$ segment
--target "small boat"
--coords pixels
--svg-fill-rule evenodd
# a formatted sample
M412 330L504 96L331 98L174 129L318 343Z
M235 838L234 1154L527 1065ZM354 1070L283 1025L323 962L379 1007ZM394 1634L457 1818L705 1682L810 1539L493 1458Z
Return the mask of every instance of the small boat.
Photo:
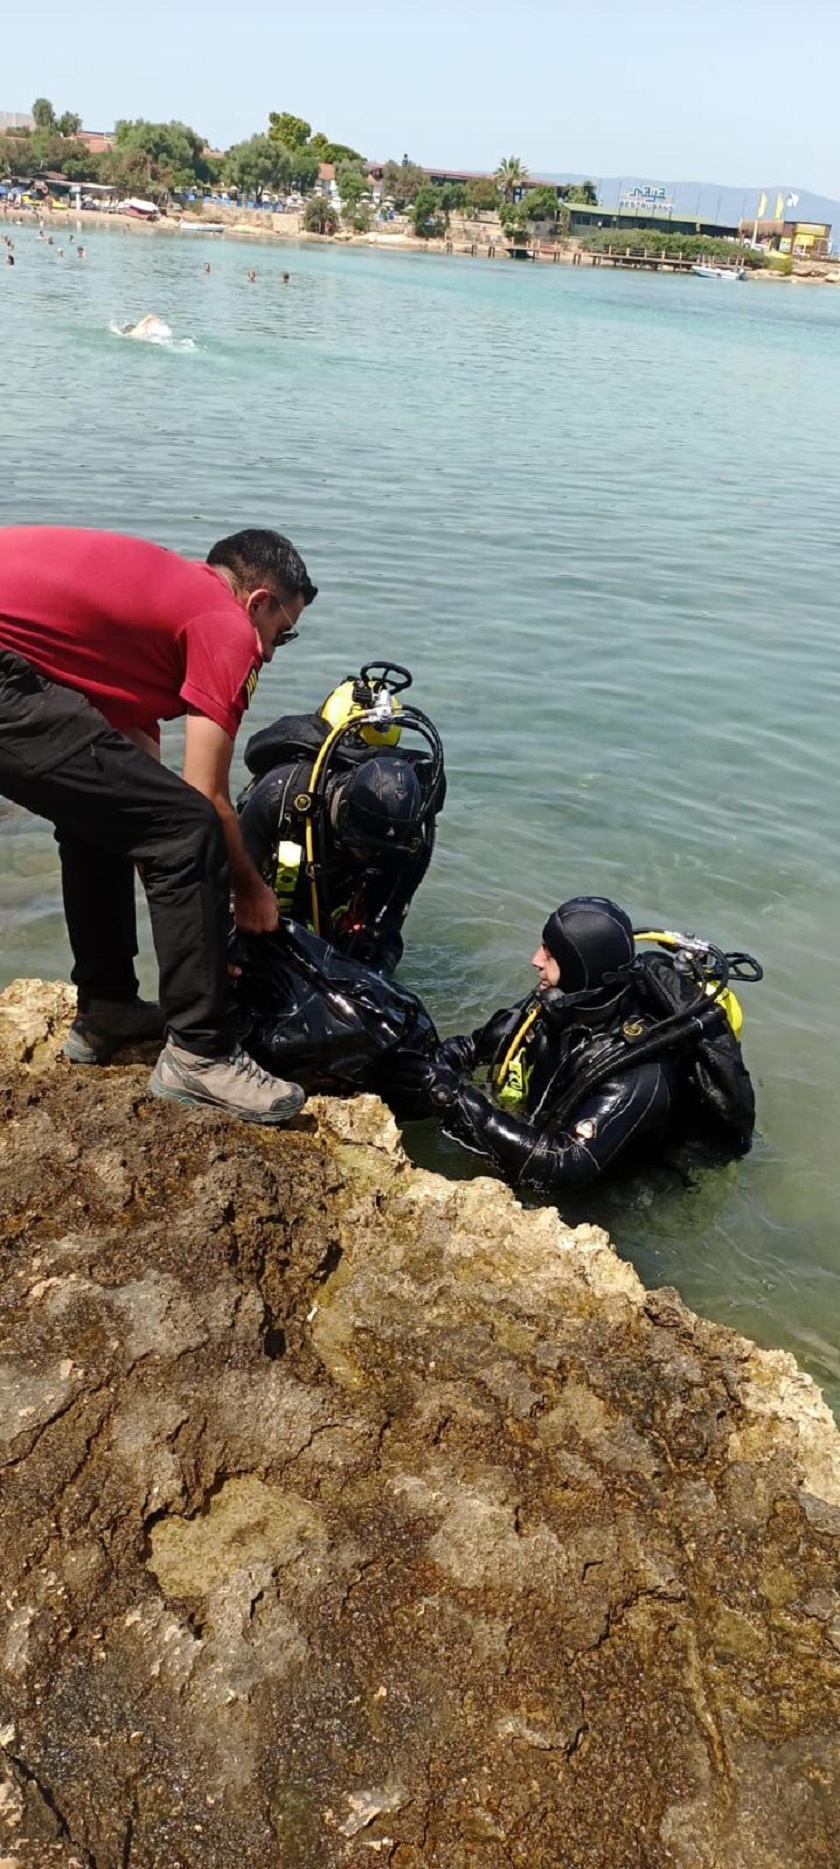
M224 233L224 223L220 221L209 221L180 219L179 227L180 233L219 234Z
M126 215L131 217L149 221L160 219L160 211L155 203L139 198L128 198L120 203L120 211Z
M700 263L692 265L692 273L698 277L732 280L743 280L745 276L745 267L732 267L716 266Z

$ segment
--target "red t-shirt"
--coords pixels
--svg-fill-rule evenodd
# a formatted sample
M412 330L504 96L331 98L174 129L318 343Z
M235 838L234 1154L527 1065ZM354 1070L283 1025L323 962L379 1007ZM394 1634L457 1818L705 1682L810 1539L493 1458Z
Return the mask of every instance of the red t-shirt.
M263 657L256 629L222 577L213 567L188 561L166 549L135 538L97 531L30 526L0 529L0 646L21 656L47 677L83 693L116 729L139 728L157 734L157 723L196 709L234 737L252 693Z

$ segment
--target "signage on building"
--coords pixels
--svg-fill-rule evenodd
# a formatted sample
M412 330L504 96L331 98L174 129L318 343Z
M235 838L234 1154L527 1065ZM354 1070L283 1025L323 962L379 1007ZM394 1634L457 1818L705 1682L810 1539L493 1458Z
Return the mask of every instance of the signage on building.
M619 210L644 215L671 215L674 204L674 191L658 185L637 185L622 191L619 197Z

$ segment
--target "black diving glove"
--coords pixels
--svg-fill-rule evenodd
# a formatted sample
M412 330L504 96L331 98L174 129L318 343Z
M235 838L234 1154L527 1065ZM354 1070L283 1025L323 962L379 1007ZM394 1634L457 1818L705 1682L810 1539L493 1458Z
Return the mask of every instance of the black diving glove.
M429 1075L426 1087L430 1103L435 1111L449 1110L458 1100L462 1087L460 1078L447 1062L441 1060L440 1050L436 1059L432 1061L429 1067Z

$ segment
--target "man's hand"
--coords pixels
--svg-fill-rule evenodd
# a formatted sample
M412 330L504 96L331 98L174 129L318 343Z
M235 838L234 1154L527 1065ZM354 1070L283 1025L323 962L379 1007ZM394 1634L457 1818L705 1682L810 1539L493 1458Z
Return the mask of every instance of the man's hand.
M279 912L276 896L266 883L256 874L255 880L234 886L234 914L237 927L248 934L269 934L275 932L278 926Z

